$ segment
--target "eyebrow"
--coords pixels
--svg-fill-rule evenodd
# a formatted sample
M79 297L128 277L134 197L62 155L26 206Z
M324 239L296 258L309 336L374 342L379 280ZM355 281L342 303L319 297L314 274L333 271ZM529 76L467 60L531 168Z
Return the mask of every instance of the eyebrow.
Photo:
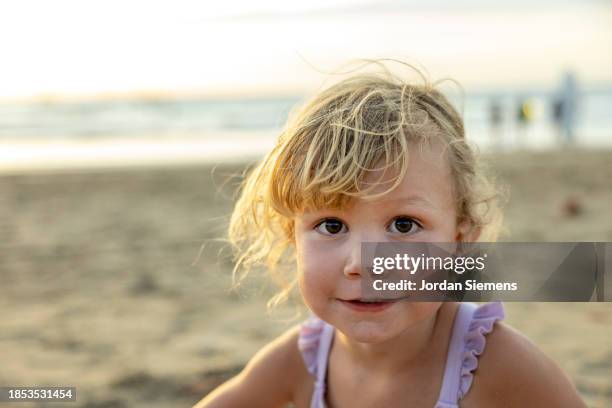
M409 205L413 205L421 207L426 207L435 210L439 210L439 207L434 205L430 201L423 197L418 195L410 195L401 197L380 199L376 201L378 201L386 204L392 202L401 202ZM321 209L310 212L310 216L320 216L320 212L321 213L329 210L327 209Z
M404 203L431 207L436 208L430 201L423 197L418 195L410 195L410 196L382 199L379 201L384 202L396 202L400 201Z

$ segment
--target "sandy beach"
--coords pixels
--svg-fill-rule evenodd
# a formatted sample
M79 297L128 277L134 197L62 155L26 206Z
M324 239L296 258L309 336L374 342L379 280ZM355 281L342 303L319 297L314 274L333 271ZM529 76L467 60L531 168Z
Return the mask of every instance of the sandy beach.
M272 291L255 276L238 292L230 291L232 262L227 248L222 241L242 164L136 168L0 175L0 359L0 385L21 386L77 386L77 402L65 406L94 408L113 407L189 407L218 384L240 370L256 350L297 321L294 307L281 307L273 316L266 316L265 302ZM612 241L612 151L567 150L541 153L516 152L487 156L496 175L511 191L505 213L506 241ZM526 334L567 372L590 407L611 407L612 399L612 303L507 303L507 322ZM19 403L15 407L64 406Z

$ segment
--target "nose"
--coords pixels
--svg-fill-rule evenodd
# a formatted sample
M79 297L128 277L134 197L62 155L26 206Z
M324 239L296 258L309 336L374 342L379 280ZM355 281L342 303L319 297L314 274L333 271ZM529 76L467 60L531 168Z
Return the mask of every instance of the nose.
M350 240L347 244L349 246L344 268L344 276L350 279L355 279L361 277L363 272L362 268L361 257L361 240Z

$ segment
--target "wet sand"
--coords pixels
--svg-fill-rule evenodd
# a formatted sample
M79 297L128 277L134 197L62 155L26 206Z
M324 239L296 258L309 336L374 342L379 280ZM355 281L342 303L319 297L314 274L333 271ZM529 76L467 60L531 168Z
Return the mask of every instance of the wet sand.
M241 292L231 292L231 261L226 247L216 239L223 236L238 178L229 178L243 169L244 165L221 165L95 170L0 176L0 311L0 385L76 385L78 402L70 407L152 407L189 406L222 381L238 371L254 352L297 320L289 320L295 309L286 307L267 317L264 304L272 289L260 289L258 276L248 281ZM563 152L498 154L490 158L495 172L512 192L506 210L507 235L501 239L511 241L612 241L612 151L568 151ZM565 369L591 407L612 407L612 304L507 303L507 321L532 339ZM14 407L44 406L22 402Z

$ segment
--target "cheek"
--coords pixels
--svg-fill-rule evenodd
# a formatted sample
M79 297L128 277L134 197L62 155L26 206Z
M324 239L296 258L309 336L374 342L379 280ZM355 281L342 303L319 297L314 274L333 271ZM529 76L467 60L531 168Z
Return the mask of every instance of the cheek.
M315 248L310 247L307 245L301 248L297 255L298 277L300 290L307 304L311 305L312 303L332 296L335 290L337 273L340 267L334 257L324 256Z

